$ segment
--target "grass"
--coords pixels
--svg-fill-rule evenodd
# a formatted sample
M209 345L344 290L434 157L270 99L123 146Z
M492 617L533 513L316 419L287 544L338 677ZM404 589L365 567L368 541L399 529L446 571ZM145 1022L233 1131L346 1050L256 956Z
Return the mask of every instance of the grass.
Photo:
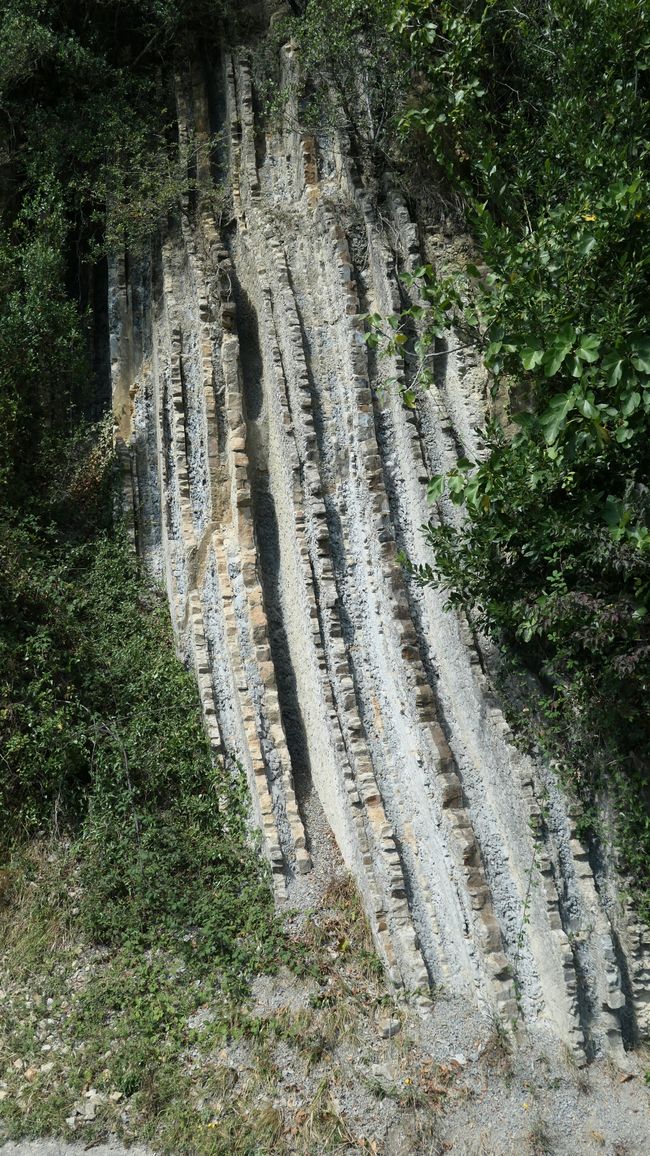
M278 957L276 976L265 962L266 977L247 994L225 990L217 969L192 968L183 953L170 951L168 943L142 952L127 944L102 948L90 942L82 919L84 879L74 845L62 840L34 841L6 875L0 917L0 1069L0 1139L59 1135L91 1145L111 1137L151 1144L157 1151L182 1156L279 1156L382 1151L373 1129L373 1092L363 1078L376 1051L391 1057L396 1079L387 1093L390 1119L397 1113L419 1150L427 1151L436 1131L436 1118L459 1077L458 1071L426 1061L404 1033L382 1042L379 1020L402 1017L378 964L357 893L348 877L331 884L317 912L289 916L286 933L292 944L293 972ZM368 1111L355 1114L344 1107L350 1087Z
M529 1149L532 1156L549 1156L552 1152L550 1132L547 1123L539 1116L533 1124L527 1137Z
M331 886L319 911L298 919L291 933L293 958L300 976L286 972L282 984L303 993L297 1004L274 1006L224 989L217 969L192 969L183 953L174 954L167 944L141 952L127 944L102 949L89 940L80 913L83 907L83 874L73 844L55 839L34 842L5 872L0 920L1 970L0 1108L3 1139L45 1136L75 1137L90 1145L112 1136L151 1144L164 1153L192 1156L337 1152L366 1140L336 1101L337 1082L347 1078L340 1069L340 1048L358 1049L363 1034L391 1001L353 885L346 878ZM288 1090L280 1068L295 1070L299 1092ZM405 1096L411 1106L417 1101L414 1092Z

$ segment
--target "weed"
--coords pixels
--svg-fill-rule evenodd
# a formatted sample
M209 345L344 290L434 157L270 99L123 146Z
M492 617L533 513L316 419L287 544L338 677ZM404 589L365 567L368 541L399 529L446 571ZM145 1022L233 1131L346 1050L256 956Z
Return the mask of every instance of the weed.
M489 1066L503 1074L509 1074L512 1070L513 1039L511 1031L497 1012L493 1012L489 1018L490 1028L490 1033L482 1049L481 1053L484 1060Z
M531 1156L549 1156L552 1152L550 1135L547 1123L539 1116L534 1123L527 1136L527 1141Z

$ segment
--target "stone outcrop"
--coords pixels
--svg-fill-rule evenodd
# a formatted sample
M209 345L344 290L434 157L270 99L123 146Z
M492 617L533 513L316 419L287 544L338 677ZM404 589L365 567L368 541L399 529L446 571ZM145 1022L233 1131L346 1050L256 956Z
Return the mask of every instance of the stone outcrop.
M424 563L428 551L418 527L431 518L455 519L454 506L427 507L423 481L464 454L476 454L484 404L482 371L471 348L442 349L435 383L416 412L406 408L388 378L409 382L405 364L377 361L364 342L364 312L394 313L406 300L399 274L420 264L423 239L389 179L374 195L359 181L342 134L315 139L298 133L290 108L282 127L265 130L256 119L248 62L227 57L214 67L212 105L199 67L177 81L180 143L221 128L232 193L232 218L218 225L211 211L211 176L205 163L198 175L199 191L149 259L112 265L110 291L114 400L124 496L137 547L149 568L166 585L180 651L195 668L210 742L245 778L280 902L296 900L333 852L322 831L325 823L358 884L378 949L395 985L426 1003L432 985L447 986L506 1018L521 1017L533 1029L565 1041L579 1060L605 1052L616 1056L648 1028L647 934L601 895L573 816L549 772L518 753L490 688L470 625L444 609L444 593L412 584L398 562L399 549ZM445 254L445 236L426 237L428 252ZM296 66L291 45L283 48L283 67L289 79Z

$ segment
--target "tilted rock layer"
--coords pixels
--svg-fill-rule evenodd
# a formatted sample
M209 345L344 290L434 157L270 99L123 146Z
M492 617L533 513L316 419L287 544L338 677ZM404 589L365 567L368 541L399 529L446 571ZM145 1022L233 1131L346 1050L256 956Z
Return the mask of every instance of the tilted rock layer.
M405 303L400 274L422 262L422 243L443 262L452 240L434 232L422 239L400 194L386 178L379 193L370 193L357 176L343 136L305 137L288 108L285 128L265 129L256 119L248 62L227 57L211 70L209 86L199 66L177 80L180 148L217 130L225 132L234 217L221 229L212 215L208 164L199 162L199 193L150 259L113 263L110 288L114 409L124 488L138 551L166 587L181 652L195 668L212 746L244 770L280 902L300 903L334 851L328 828L360 889L376 943L394 984L426 1005L431 986L442 985L495 1012L565 1041L579 1058L620 1053L648 1030L647 936L605 892L577 836L574 820L550 774L520 754L493 697L469 625L444 609L444 593L412 585L397 560L401 548L416 562L430 560L419 527L431 517L423 483L428 476L478 452L477 430L483 421L484 381L476 353L462 345L439 356L436 383L413 413L384 378L405 379L406 366L376 361L364 342L362 313L393 313ZM296 66L290 44L282 52L288 79ZM458 512L442 504L438 517L453 519Z

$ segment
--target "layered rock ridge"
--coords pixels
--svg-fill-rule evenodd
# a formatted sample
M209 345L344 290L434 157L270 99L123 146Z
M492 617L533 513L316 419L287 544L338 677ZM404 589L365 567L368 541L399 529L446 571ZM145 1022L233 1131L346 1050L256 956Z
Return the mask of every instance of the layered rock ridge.
M359 179L343 134L303 135L289 107L283 127L265 128L256 115L248 61L226 56L206 80L199 65L177 80L180 147L220 129L226 142L222 159L232 191L232 216L216 223L209 162L199 163L199 193L185 202L180 220L148 259L113 261L109 291L113 397L125 503L137 550L166 587L180 651L195 668L210 742L244 774L279 902L317 901L318 883L339 853L358 882L378 950L395 985L425 1005L437 985L566 1043L580 1061L605 1052L617 1056L648 1029L647 932L623 919L602 896L572 816L551 776L519 753L491 691L468 623L444 609L444 594L412 584L397 560L401 548L416 562L429 560L419 527L432 516L422 482L463 455L477 453L485 387L476 354L461 344L439 357L436 383L415 413L385 378L405 378L405 364L376 362L364 341L364 312L395 313L406 300L399 274L422 262L422 238L389 178L374 194ZM283 49L283 68L290 79L296 62L290 44ZM444 255L446 237L433 233L426 245ZM452 518L458 513L443 503L434 517Z

